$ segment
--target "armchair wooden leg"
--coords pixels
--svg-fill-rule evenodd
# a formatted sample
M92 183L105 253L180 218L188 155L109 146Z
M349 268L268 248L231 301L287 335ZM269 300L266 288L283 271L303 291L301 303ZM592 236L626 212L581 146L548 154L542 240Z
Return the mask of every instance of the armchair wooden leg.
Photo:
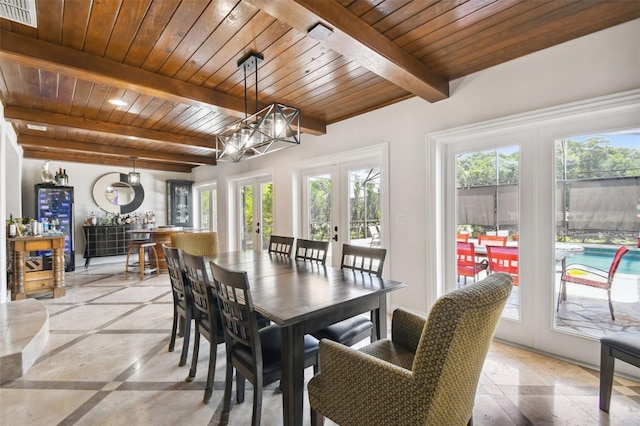
M311 409L311 426L322 426L324 423L324 416L320 413L312 408Z

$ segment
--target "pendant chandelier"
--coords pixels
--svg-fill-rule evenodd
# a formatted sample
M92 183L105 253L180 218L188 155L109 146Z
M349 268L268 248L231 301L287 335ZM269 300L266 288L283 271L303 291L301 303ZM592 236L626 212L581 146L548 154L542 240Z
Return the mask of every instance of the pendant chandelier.
M257 71L258 65L264 58L260 55L252 53L238 62L238 66L243 68L244 74L244 84L245 118L227 127L216 136L217 161L226 162L237 162L260 156L264 154L300 144L300 110L278 103L272 103L258 112L258 75ZM255 69L256 111L253 115L249 116L247 110L247 74Z
M140 173L136 172L135 169L135 161L138 157L131 157L131 158L133 162L133 171L128 173L128 183L131 185L139 185L140 183Z

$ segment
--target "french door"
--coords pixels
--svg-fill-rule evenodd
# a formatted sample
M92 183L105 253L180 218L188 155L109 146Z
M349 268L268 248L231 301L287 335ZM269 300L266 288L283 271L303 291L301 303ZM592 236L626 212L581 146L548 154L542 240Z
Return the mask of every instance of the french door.
M623 96L615 109L611 106L616 100L612 97L601 102L555 109L551 115L545 111L486 125L482 124L432 137L435 142L429 151L429 157L440 161L443 192L439 192L438 179L434 179L430 189L433 201L442 200L441 209L430 227L436 242L430 246L434 265L443 265L443 279L434 279L438 296L458 286L456 263L456 234L464 230L472 234L504 231L509 237L507 244L518 248L518 281L495 333L500 339L592 365L599 363L599 336L624 327L624 318L637 318L624 307L633 305L633 297L612 298L620 311L620 319L612 320L607 307L606 294L587 295L582 288L567 289L569 301L558 302L562 266L558 254L570 250L583 251L586 259L592 247L602 239L601 245L617 245L633 243L635 234L625 228L635 212L636 199L628 184L638 175L637 164L628 161L640 146L638 135L638 104L627 103ZM616 184L625 183L625 196L615 198L613 185L606 193L601 187L611 183L602 176L587 175L585 171L592 169L600 174L616 172ZM598 207L590 217L587 231L598 228L600 233L587 235L580 229L591 206L598 202L599 192L609 197L606 207ZM621 292L631 288L636 296L637 273L632 278L633 286L626 285L625 271L633 273L633 266L623 265L615 284ZM494 181L479 182L463 181L464 169L475 179L484 174L495 177ZM609 228L615 236L610 244L603 235ZM598 317L584 315L600 307L603 313ZM580 175L571 175L569 167L580 168ZM615 367L632 375L629 369L623 365ZM607 167L591 167L596 160ZM442 260L438 258L439 252L445 253ZM591 157L591 162L577 160ZM615 157L614 152L626 152ZM464 162L473 156L474 161Z
M237 212L238 212L236 225L237 247L242 250L254 250L259 251L267 248L273 227L273 184L270 176L238 180L236 188Z
M204 231L217 231L218 227L217 220L217 189L216 184L208 184L204 185L200 185L195 187L197 193L197 197L194 209L198 212L197 216L198 220L197 226Z
M377 157L360 160L304 169L301 174L302 181L301 188L302 209L301 216L301 238L331 242L329 257L334 267L339 267L342 244L351 244L369 246L384 246L383 201L384 197L381 162Z

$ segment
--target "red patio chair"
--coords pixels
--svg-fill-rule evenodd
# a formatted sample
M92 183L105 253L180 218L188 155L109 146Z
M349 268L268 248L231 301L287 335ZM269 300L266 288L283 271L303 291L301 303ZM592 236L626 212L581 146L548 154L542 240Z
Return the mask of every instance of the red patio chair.
M457 238L456 236L457 242L462 242L467 243L469 238L469 234L457 234Z
M457 267L458 281L461 275L465 277L465 286L466 284L467 277L473 277L476 282L480 272L487 269L488 264L486 260L480 262L476 262L474 243L462 242L457 242Z
M501 272L506 273L512 276L515 285L517 286L519 282L518 275L519 268L518 267L518 247L506 247L487 245L487 250L489 265L489 269L491 273Z
M500 236L486 235L483 234L478 236L478 244L486 246L500 246L505 247L507 242L508 237L504 236Z
M628 251L627 247L622 246L616 251L608 272L604 270L581 264L570 264L566 266L562 273L557 306L557 310L559 309L560 299L566 301L566 282L574 283L607 290L609 308L612 320L615 321L614 311L611 300L611 287L615 273L622 258Z

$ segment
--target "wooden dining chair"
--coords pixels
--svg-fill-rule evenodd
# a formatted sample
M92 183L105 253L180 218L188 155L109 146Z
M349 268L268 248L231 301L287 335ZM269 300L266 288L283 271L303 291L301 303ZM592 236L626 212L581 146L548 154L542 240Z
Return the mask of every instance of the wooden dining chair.
M259 329L252 298L247 273L243 271L233 271L210 262L218 304L222 317L226 346L226 371L223 410L223 416L229 417L231 406L231 396L234 368L236 372L236 401L241 404L244 400L245 379L250 381L254 387L252 425L260 425L263 387L280 379L282 366L281 357L281 327L275 324ZM304 368L314 366L314 373L317 373L318 359L318 340L308 334L304 336Z
M224 333L222 327L215 294L207 275L206 266L203 256L192 255L180 250L180 256L181 266L189 283L193 296L195 328L194 346L190 371L186 381L190 382L194 380L196 375L201 335L210 342L208 371L203 401L208 404L212 395L217 351L217 344L224 342Z
M506 273L512 276L514 284L517 286L519 282L518 275L519 270L518 261L518 247L509 247L495 246L487 245L488 263L488 268L491 273Z
M297 239L296 243L295 258L297 260L308 261L318 263L322 265L325 265L329 248L329 241L318 241L303 239Z
M268 250L268 252L289 257L291 257L294 245L294 237L279 236L271 235Z
M381 277L386 255L386 249L360 246L347 244L343 244L342 251L341 269L348 269Z
M193 298L187 279L184 275L180 262L179 248L169 247L164 244L161 246L166 260L172 289L173 303L173 319L171 337L169 345L169 352L173 352L175 347L176 335L183 337L183 346L179 366L185 365L187 360L190 337L191 327L194 318L193 311Z
M457 242L457 267L458 281L460 280L460 276L464 276L464 283L467 284L467 277L473 277L475 282L477 281L479 273L487 269L488 263L486 259L480 262L476 261L475 249L473 243L463 242Z
M338 342L345 345L350 346L368 337L374 342L379 334L379 330L374 329L373 312L368 316L364 314L352 317L331 325L312 333L313 336L320 340L327 339ZM386 255L386 249L368 247L343 244L341 269L346 270L352 270L356 273L364 273L381 277Z

